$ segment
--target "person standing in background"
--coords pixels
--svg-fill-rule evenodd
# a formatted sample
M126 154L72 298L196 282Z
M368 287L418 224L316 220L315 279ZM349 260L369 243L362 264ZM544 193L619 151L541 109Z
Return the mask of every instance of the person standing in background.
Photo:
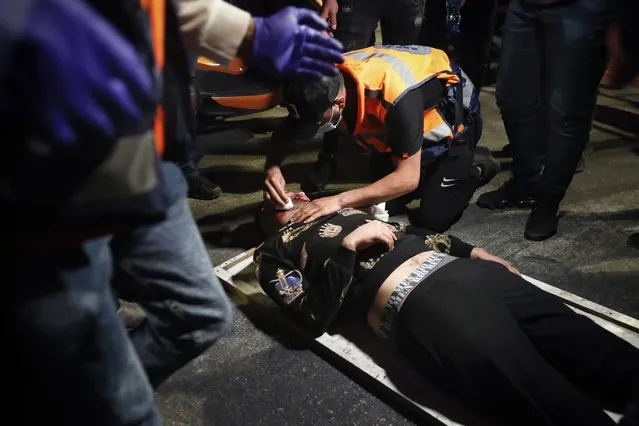
M625 0L622 4L619 23L620 47L625 53L635 64L639 64L639 26L637 26L635 18L639 13L639 2L632 0ZM629 235L627 245L639 250L639 232ZM639 404L636 405L637 417L639 417ZM635 151L638 155L639 151Z
M498 74L496 96L513 154L512 178L497 190L482 194L476 203L482 208L501 209L509 207L533 207L524 231L526 239L538 241L552 237L557 231L559 206L573 177L577 165L588 142L596 100L597 88L605 68L605 34L614 17L616 1L607 0L512 0L507 13ZM546 160L542 167L539 149L540 140L546 145Z
M191 82L190 87L191 103L190 108L184 110L185 119L183 129L181 133L181 139L177 145L180 149L175 152L176 163L180 169L187 183L188 189L188 198L200 200L213 200L219 198L222 194L222 190L220 186L212 182L205 176L201 172L197 165L199 159L196 154L197 148L197 92L195 86L195 77L198 55L189 55L189 65Z
M476 89L480 91L484 82L485 72L488 62L494 31L497 0L477 0L460 2L461 19L460 23L459 34L453 35L447 24L447 0L430 0L426 2L420 40L420 44L448 51L449 43L453 43L455 50L454 55L455 59L471 80Z

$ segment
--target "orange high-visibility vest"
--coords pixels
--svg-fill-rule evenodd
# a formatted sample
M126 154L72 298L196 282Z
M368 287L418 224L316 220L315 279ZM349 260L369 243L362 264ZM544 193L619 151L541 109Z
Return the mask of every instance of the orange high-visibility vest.
M376 46L345 53L345 63L338 65L338 69L350 76L355 81L358 97L358 113L353 134L358 144L365 147L371 147L380 152L390 152L391 148L385 143L386 129L384 123L389 110L410 90L438 79L447 87L459 82L459 78L452 70L447 54L440 50L423 46L393 46ZM424 111L424 141L438 142L445 138L453 139L453 130L436 108L430 108Z
M166 22L166 0L140 0L141 7L146 11L149 17L151 30L151 37L156 67L159 73L160 78L162 78L165 62L165 44ZM165 148L165 129L164 125L165 115L163 104L159 103L156 110L154 125L154 133L156 149L159 156L162 156Z

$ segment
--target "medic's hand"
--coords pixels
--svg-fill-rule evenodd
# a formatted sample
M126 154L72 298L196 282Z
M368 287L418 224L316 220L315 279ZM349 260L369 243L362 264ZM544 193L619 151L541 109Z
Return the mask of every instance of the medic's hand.
M319 198L313 201L297 211L291 218L290 221L296 223L300 222L309 223L323 216L334 213L341 209L342 207L339 197L339 195L334 196Z
M322 9L320 16L327 21L331 29L335 30L337 26L337 14L339 10L339 6L338 5L337 0L325 0Z
M268 17L254 17L255 31L252 43L252 57L250 64L264 72L275 77L302 75L314 78L320 78L324 75L330 76L338 74L334 64L344 62L341 54L343 47L340 42L324 33L329 25L316 13L309 10L292 7L287 7L277 13Z
M39 138L47 142L67 145L75 143L80 139L93 140L97 137L113 138L139 126L139 121L143 113L152 111L153 101L153 81L131 45L105 20L83 1L55 0L36 0L27 16L23 30L15 39L16 54L8 79L13 89L9 92L19 103L19 96L30 105L28 111L20 117L29 122Z
M264 185L265 186L264 193L265 197L269 199L277 205L285 205L289 198L285 186L286 183L279 166L271 166L266 171Z
M380 243L385 244L389 251L393 249L397 238L388 225L375 219L359 227L344 238L341 244L346 248L355 252L369 247L375 244Z
M521 275L521 273L511 264L507 261L497 256L491 254L483 248L473 248L471 252L471 259L478 259L495 262L500 264L505 267L511 272L517 275Z

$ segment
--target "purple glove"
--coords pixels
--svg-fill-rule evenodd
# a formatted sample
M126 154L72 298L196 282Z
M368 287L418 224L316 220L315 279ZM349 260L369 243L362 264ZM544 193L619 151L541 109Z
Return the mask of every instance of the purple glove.
M249 63L264 72L276 77L302 75L320 79L323 75L336 75L337 71L334 64L343 62L341 43L324 32L328 29L328 23L316 13L309 10L292 7L287 7L277 13L265 18L258 17L254 18L255 26L255 32L252 45L252 59Z
M16 104L26 105L26 109L19 113L29 122L35 135L47 143L70 145L82 140L89 142L96 137L113 138L137 127L143 114L153 110L153 82L149 73L138 57L134 49L114 28L83 1L75 0L35 0L20 31L13 34L14 60L10 64L7 78L10 85L8 104L14 99Z

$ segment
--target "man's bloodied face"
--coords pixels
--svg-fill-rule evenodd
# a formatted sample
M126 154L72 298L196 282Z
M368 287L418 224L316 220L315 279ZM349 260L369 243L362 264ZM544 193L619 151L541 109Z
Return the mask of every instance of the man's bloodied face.
M268 235L272 235L288 223L295 212L310 202L310 200L304 192L295 193L287 191L286 195L293 201L293 208L289 210L278 210L276 205L268 198L264 200L259 219L262 230Z

